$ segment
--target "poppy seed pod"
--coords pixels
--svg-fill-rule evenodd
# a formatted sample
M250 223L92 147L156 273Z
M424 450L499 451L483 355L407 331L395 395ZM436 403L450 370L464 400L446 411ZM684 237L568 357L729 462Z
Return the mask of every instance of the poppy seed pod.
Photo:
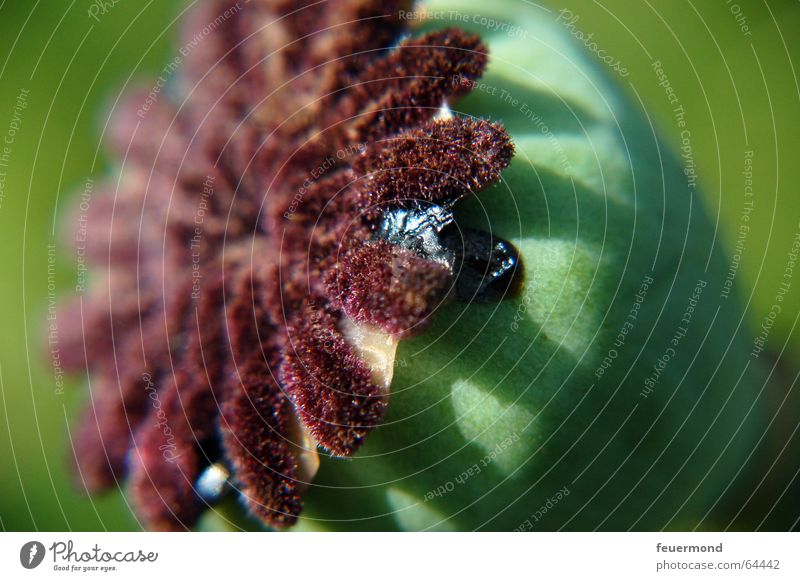
M642 114L579 50L551 13L523 3L434 0L421 12L406 1L209 0L194 7L183 28L180 65L165 94L130 93L111 118L108 145L121 163L90 208L86 250L94 281L89 299L66 306L61 315L75 321L61 363L89 371L91 398L74 431L78 480L92 492L125 482L137 514L147 529L176 530L218 526L225 498L235 498L255 524L276 528L471 530L670 528L712 519L746 458L761 422L757 398L762 375L738 329L743 312L734 297L720 295L726 266L684 163L669 156Z
M705 213L697 183L686 170L693 160L676 157L654 132L644 112L619 89L615 71L603 72L555 13L522 2L427 1L418 28L434 30L457 19L460 27L480 34L491 55L484 76L469 84L472 93L450 105L456 113L496 119L509 131L516 154L499 182L461 205L455 215L461 227L480 229L512 242L526 267L521 290L514 298L488 304L451 302L438 310L427 332L399 343L388 416L355 458L345 464L323 460L317 482L337 489L314 488L307 497L307 525L334 528L399 527L408 530L648 530L726 527L737 509L737 479L746 475L766 419L761 396L766 376L747 330L742 304L725 289L729 262Z

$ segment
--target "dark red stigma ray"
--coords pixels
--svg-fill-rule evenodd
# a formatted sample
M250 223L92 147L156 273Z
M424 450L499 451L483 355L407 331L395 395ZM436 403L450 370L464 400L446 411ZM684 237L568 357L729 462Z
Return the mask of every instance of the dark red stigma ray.
M495 123L455 117L433 120L443 103L468 91L487 65L486 49L477 37L453 28L397 42L407 31L398 14L410 6L404 1L332 0L322 3L264 0L241 3L219 0L202 3L189 17L182 38L183 65L170 93L148 99L147 90L130 94L112 118L109 148L122 161L120 174L99 188L91 204L86 252L95 282L88 294L68 304L58 315L71 331L63 338L62 361L90 373L92 400L75 431L75 453L80 481L93 492L127 480L137 512L148 528L170 530L191 528L209 501L197 488L198 479L211 464L223 464L249 513L272 527L285 527L295 523L314 469L311 459L317 444L335 455L352 455L383 417L388 398L342 327L346 321L401 338L420 332L453 283L452 269L373 236L383 212L414 200L448 205L496 181L514 153L507 133Z

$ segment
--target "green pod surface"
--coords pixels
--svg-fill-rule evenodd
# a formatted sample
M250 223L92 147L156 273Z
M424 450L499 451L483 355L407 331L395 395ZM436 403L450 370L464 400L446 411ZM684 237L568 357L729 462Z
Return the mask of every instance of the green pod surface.
M427 3L426 27L459 26L480 33L491 51L488 72L470 96L452 106L455 112L501 121L512 135L517 152L501 183L460 206L459 223L487 229L513 242L522 253L526 277L520 296L491 305L452 303L439 310L429 331L399 345L387 422L372 433L362 451L351 460L325 460L310 492L301 528L439 530L642 530L716 528L735 500L736 487L765 422L758 398L765 381L737 298L724 291L728 262L703 207L691 155L691 127L686 126L687 150L674 154L663 145L642 108L619 88L626 80L612 70L602 69L572 36L559 13L512 0L491 2L435 0Z

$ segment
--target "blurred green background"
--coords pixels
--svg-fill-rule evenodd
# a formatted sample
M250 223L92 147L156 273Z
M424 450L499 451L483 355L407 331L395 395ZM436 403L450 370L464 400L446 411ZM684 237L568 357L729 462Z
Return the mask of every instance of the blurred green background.
M156 75L172 57L177 18L187 5L179 0L121 1L94 19L88 15L92 0L0 1L0 138L11 137L0 171L0 251L4 268L0 277L0 453L4 477L0 478L0 527L5 530L126 529L137 526L120 494L90 499L76 492L69 469L69 423L84 395L80 380L71 380L61 389L51 366L47 365L46 326L48 302L74 288L77 273L63 229L66 214L89 177L100 175L108 165L99 141L106 110L126 84ZM575 25L628 68L624 89L635 101L640 99L663 138L678 151L681 139L672 108L651 64L660 61L687 114L699 177L720 243L732 254L737 240L744 197L744 152L753 151L754 207L734 289L745 300L751 325L759 326L774 304L793 238L800 232L800 162L800 83L795 70L800 61L800 1L685 1L576 0L547 4L554 10L567 9L580 18ZM766 347L780 366L771 397L776 413L762 463L766 468L775 462L770 481L759 489L766 507L790 482L786 494L800 495L797 485L797 429L800 406L794 387L800 360L800 333L795 329L800 308L800 284L796 283L787 295ZM55 245L55 265L48 264L49 245Z

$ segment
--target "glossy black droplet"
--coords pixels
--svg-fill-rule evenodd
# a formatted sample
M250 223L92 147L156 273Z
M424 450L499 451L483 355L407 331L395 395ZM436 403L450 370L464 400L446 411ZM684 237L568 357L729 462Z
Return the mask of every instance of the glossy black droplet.
M452 250L455 258L453 269L456 276L455 283L455 294L458 299L467 302L478 302L483 303L494 302L513 297L520 292L524 271L519 251L509 242L482 230L449 228L444 231L442 238L443 244Z
M377 237L412 251L428 259L448 265L455 275L454 291L455 297L462 301L486 303L498 301L518 294L523 279L524 271L519 251L509 242L482 230L457 227L451 209L433 204L416 203L405 207L396 208L385 213L376 233Z
M433 204L414 203L408 207L395 208L385 214L377 230L377 236L391 243L411 251L428 259L451 266L454 258L451 250L442 244L441 235L443 230L453 223L453 214L449 209Z

